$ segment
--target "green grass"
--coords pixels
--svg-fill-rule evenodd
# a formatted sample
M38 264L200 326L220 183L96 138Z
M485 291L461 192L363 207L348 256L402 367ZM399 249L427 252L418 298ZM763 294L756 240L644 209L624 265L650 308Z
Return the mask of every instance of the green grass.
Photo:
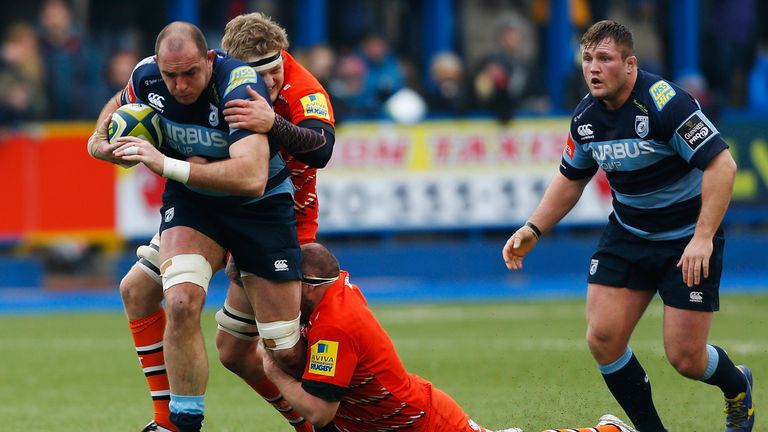
M589 426L606 411L625 416L605 387L584 343L584 313L583 300L476 304L378 306L374 308L385 328L389 331L406 365L452 395L476 421L490 428L517 426L535 432L547 427ZM0 415L2 430L69 431L138 431L151 416L151 404L123 316L119 313L0 316ZM657 408L670 431L715 431L723 429L722 398L719 389L678 376L665 360L661 339L661 304L655 300L634 335L632 346L651 378ZM768 295L726 296L715 318L710 341L727 349L735 362L748 364L755 374L757 418L756 431L768 430L768 398L764 383L768 376ZM212 370L207 395L206 431L289 431L284 421L252 391L218 364L213 345L213 311L206 311L204 326Z

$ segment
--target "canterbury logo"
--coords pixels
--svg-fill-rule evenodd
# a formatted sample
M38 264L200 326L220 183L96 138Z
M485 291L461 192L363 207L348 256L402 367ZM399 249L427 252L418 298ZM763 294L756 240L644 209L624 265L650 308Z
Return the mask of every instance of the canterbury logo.
M287 260L283 259L284 260L275 260L274 265L275 271L287 271L288 269L288 265Z
M691 302L698 303L702 303L703 301L703 293L698 291L692 291L689 296L689 301Z
M164 97L155 93L149 93L148 98L149 104L157 108L157 109L162 111L164 107L163 100L164 102Z
M578 134L583 137L591 135L593 135L592 125L590 124L586 124L578 126L577 131Z

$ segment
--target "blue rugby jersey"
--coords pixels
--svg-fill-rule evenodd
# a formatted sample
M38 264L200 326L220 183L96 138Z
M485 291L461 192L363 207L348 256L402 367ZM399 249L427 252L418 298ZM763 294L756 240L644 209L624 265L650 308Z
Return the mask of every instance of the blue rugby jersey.
M246 90L248 84L268 101L272 100L264 83L249 65L218 52L214 60L212 77L208 86L202 93L196 102L190 105L181 104L171 95L163 81L154 56L147 57L137 64L127 85L121 95L121 104L142 103L152 106L160 115L163 134L163 145L169 147L183 158L194 156L201 156L211 160L221 160L229 157L229 146L240 139L252 134L251 130L230 128L225 120L222 112L227 101L237 99L251 99ZM270 144L269 180L265 192L261 197L236 199L235 202L250 203L278 193L293 193L293 187L290 181L289 171L277 148ZM188 186L189 189L206 196L226 196L221 193Z
M652 240L664 240L681 238L693 234L701 206L701 187L703 171L713 158L728 147L713 124L703 114L697 101L682 89L658 76L640 70L633 91L624 106L611 111L589 93L577 106L571 121L570 132L561 162L560 173L572 180L592 177L600 167L605 171L612 190L614 215L619 223L635 235Z

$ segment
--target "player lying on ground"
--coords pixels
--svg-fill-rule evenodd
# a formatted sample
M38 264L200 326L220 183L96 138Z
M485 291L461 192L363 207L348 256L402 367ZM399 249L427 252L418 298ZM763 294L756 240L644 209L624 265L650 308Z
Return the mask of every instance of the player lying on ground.
M267 375L277 386L294 409L314 425L320 427L332 424L340 431L367 431L386 430L435 432L440 431L491 432L472 420L450 396L433 386L431 382L407 371L395 350L393 343L373 314L359 288L351 283L349 273L341 270L335 256L325 247L316 243L302 245L303 262L302 293L302 320L309 350L303 375L300 380L284 372L265 354L262 343L259 348ZM630 432L634 431L613 416L603 416L598 427L580 430L607 432ZM509 428L502 432L520 432L519 428Z

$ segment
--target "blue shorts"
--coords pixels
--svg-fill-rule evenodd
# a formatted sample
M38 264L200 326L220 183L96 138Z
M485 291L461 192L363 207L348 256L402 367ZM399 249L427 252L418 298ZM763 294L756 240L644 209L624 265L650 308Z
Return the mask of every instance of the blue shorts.
M588 280L589 283L640 290L652 290L658 292L665 305L681 309L704 311L719 311L719 290L723 259L724 238L721 228L713 238L713 250L710 261L708 278L701 278L701 283L690 288L682 281L682 270L676 266L691 237L664 241L652 241L641 238L629 232L618 223L612 214L599 242L591 261Z
M207 196L191 191L179 183L168 180L163 196L163 206L160 211L162 219L159 232L177 226L183 226L191 228L211 238L234 257L240 270L252 273L269 280L280 281L298 280L301 276L302 257L297 237L293 198L290 193L282 193L267 197L254 203L242 204L242 198L235 198Z

